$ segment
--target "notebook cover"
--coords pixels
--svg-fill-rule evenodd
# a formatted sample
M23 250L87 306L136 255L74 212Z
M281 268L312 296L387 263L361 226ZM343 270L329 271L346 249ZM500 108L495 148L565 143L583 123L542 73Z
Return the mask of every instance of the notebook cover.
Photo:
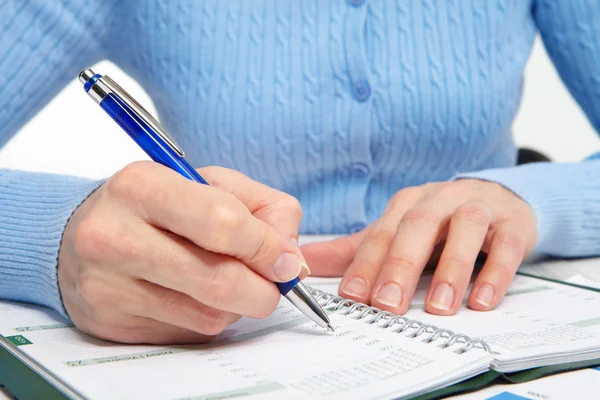
M561 280L530 273L517 271L517 274L520 275L534 278L548 281L574 287L596 292L600 292L600 289L568 282Z
M0 381L17 399L38 399L61 400L68 398L64 395L35 372L7 351L4 347L0 346Z
M600 358L594 360L590 360L578 362L560 364L542 367L510 373L500 373L493 370L456 384L451 386L433 391L414 398L416 400L425 400L438 399L453 395L468 393L477 391L493 384L504 384L508 383L517 384L559 373L567 372L584 368L600 366Z

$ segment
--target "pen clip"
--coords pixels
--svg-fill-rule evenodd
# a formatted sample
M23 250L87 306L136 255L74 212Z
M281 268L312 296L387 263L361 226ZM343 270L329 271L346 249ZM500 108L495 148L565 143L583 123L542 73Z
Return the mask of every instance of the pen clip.
M151 115L131 96L122 88L108 76L105 75L98 79L98 80L103 82L109 90L119 97L135 114L152 128L179 156L183 157L184 153L182 149L169 134L152 115Z

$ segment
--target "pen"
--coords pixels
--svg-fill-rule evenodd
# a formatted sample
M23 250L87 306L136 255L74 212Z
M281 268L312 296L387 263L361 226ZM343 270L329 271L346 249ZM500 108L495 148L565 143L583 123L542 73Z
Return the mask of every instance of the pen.
M207 181L184 159L184 153L181 148L159 123L135 100L108 76L96 74L90 69L85 69L79 73L78 79L84 86L84 90L149 156L154 161L174 170L190 180L207 185ZM333 332L333 328L327 315L300 279L296 278L288 282L280 283L276 282L279 292L303 313L318 325Z

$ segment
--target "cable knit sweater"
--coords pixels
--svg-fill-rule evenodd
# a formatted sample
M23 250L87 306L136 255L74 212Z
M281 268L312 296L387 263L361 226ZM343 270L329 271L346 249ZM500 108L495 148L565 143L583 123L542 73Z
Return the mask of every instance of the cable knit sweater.
M84 68L103 59L112 60L141 83L154 100L161 120L185 149L193 166L218 165L234 168L258 180L296 196L304 207L303 233L346 233L361 230L380 215L390 197L399 189L427 182L472 177L499 182L527 201L536 213L539 235L536 251L565 256L600 255L600 159L571 164L531 164L515 168L516 151L510 129L521 98L523 70L538 30L562 78L597 130L600 126L600 0L331 0L178 0L64 0L0 1L0 146ZM36 302L64 312L57 286L57 255L64 227L73 211L99 183L79 178L0 169L0 298ZM46 90L38 90L43 79Z

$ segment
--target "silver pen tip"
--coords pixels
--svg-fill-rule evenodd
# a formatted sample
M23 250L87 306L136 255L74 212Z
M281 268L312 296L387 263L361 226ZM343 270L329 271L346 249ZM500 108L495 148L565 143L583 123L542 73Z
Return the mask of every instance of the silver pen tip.
M329 324L327 324L327 330L333 333L335 332L334 328Z

